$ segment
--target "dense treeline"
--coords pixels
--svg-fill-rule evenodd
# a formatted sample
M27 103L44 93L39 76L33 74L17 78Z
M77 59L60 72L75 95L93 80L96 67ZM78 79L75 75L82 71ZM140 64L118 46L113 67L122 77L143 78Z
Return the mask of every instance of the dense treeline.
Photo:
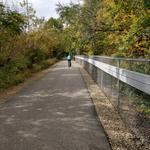
M47 22L42 19L38 19L35 15L34 10L30 7L30 18L24 14L20 13L15 10L12 10L1 3L0 4L0 89L10 87L8 86L17 84L21 82L33 72L35 72L47 67L52 64L56 61L56 59L60 58L63 52L64 48L62 42L62 37L63 27L59 20L51 18ZM22 5L23 6L26 4Z
M71 48L80 54L109 55L124 57L139 57L150 58L150 13L150 0L125 0L127 1L121 0L84 0L83 5L75 4L71 4L66 6L59 4L57 9L63 22L66 26L65 30L66 34L70 40L71 44Z
M33 8L29 7L27 13L21 13L6 6L2 3L0 3L0 88L5 88L11 85L17 84L21 82L32 72L40 70L47 67L57 59L65 55L65 52L70 51L74 54L97 55L105 55L121 57L137 57L150 58L150 0L125 0L127 1L119 0L83 0L83 4L78 4L70 3L69 5L57 4L57 12L60 14L58 19L51 18L48 20L40 19L36 16ZM26 8L26 2L21 3L21 7Z

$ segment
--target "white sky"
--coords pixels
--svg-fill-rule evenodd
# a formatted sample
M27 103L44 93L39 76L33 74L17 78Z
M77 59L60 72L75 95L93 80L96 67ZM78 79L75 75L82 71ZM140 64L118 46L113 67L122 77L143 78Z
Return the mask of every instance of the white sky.
M42 17L48 18L53 17L57 17L58 15L56 13L56 9L55 11L56 7L56 4L59 2L65 4L72 2L70 1L74 2L78 2L78 0L27 0L33 4L33 6L37 13L37 16Z
M60 1L61 4L69 4L71 2L78 3L82 1L83 0L28 0L29 3L32 3L32 7L36 10L36 15L39 17L45 17L47 19L51 17L57 18L58 16L55 9L56 9L56 3L57 5ZM23 0L0 0L1 1L6 2L6 4L18 4L18 2L23 2Z

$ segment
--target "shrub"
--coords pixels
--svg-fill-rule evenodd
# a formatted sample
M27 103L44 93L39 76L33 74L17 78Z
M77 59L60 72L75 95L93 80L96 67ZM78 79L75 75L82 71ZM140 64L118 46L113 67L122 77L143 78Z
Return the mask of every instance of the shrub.
M31 50L27 53L27 57L29 58L31 64L39 63L39 62L43 61L46 57L46 56L45 52L41 49L37 48L39 49L35 49Z
M39 72L42 68L40 65L36 64L33 65L32 73Z
M16 75L12 77L10 84L11 85L19 85L17 84L22 83L25 79L25 77L24 73L18 73L20 74L16 74Z
M42 69L45 69L49 67L49 66L54 64L57 60L58 59L50 59L42 61L40 65L42 66Z

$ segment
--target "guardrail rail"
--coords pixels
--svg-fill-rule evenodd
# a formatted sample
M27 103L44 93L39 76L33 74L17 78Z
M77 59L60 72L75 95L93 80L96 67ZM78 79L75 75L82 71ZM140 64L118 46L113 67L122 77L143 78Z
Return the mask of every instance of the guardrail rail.
M95 81L111 102L119 113L123 120L135 133L135 135L137 130L143 135L149 137L150 133L149 129L145 131L145 128L150 127L149 121L150 111L150 60L142 59L135 59L117 58L101 56L92 56L88 57L79 55L81 56L75 56L75 60L85 68L90 75Z

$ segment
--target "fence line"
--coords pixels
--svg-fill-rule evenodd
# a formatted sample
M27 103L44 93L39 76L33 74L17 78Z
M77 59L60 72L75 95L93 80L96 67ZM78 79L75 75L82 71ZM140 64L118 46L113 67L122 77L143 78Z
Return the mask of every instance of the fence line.
M137 137L142 136L147 137L145 138L149 140L150 130L144 130L149 128L150 126L149 122L150 120L148 116L149 116L150 104L150 62L146 60L139 60L137 59L133 61L131 60L125 59L109 58L111 57L92 56L88 57L79 55L81 56L75 56L76 61L83 66L90 75L95 81L119 113L125 124L134 132Z
M150 75L146 75L141 73L136 72L125 69L124 69L107 64L90 58L86 58L82 56L76 56L75 58L79 60L81 60L89 63L90 64L91 64L112 76L129 85L130 85L135 88L139 90L148 94L150 94Z

